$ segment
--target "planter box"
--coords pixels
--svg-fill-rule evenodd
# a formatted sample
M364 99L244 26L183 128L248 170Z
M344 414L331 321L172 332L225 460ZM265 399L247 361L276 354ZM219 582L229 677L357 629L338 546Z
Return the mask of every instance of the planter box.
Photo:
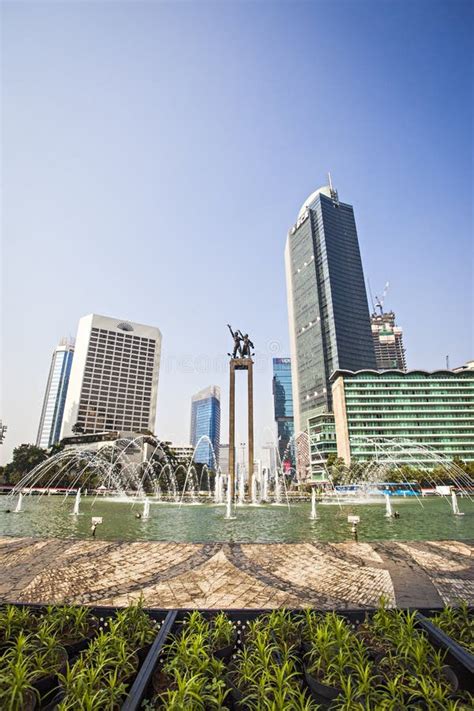
M57 677L54 675L43 679L33 685L39 689L41 696L40 702L36 703L35 711L55 711L63 693L57 684ZM157 633L154 643L146 648L142 654L138 654L139 664L137 673L133 676L133 682L137 681L146 666L146 662L153 650L153 646L160 634L162 626L167 616L167 611L144 609L146 614L157 623ZM101 607L89 607L90 613L98 621L97 632L101 630L107 630L110 620L114 618L116 612L125 609L120 607ZM78 641L69 647L68 652L69 663L74 663L81 651L85 650L94 639L95 635L90 635ZM14 607L31 609L37 616L41 616L41 612L46 612L46 605L24 604L18 604ZM131 683L129 691L135 684ZM0 608L7 607L4 603Z
M145 609L144 611L159 625L155 639L140 666L134 681L122 706L122 711L139 711L144 699L153 697L152 676L161 658L164 645L169 641L171 636L180 630L187 614L194 611L190 609L182 610ZM446 663L453 667L459 679L461 689L473 690L474 657L429 621L429 616L440 611L432 609L418 610L417 621L420 629L424 630L433 646L447 651ZM236 635L236 641L234 653L245 645L246 632L249 622L264 614L269 614L273 610L235 609L223 611L234 624ZM335 610L339 615L344 618L355 628L364 621L367 615L371 616L374 610ZM123 609L115 607L90 607L91 614L98 619L100 628L107 628L109 619L113 617L116 611ZM199 610L208 621L217 614L218 610ZM241 707L232 702L232 697L228 696L226 702L229 706L241 709ZM45 608L39 605L20 605L40 611ZM303 669L301 675L303 686L308 686ZM301 615L302 610L293 610L292 615ZM232 659L227 656L223 661L228 665Z

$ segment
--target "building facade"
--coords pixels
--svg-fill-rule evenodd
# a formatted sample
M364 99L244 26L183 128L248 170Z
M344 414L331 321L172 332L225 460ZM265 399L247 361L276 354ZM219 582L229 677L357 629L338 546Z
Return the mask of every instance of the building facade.
M291 358L273 358L273 388L274 414L277 430L279 456L283 467L288 466L294 466L295 462L295 450L294 443L291 439L294 433L293 402L292 385L291 362Z
M403 336L402 329L395 324L395 315L393 311L385 313L373 313L371 317L371 326L376 362L376 366L378 370L396 369L406 371L406 361L405 350L403 344Z
M341 368L353 370L376 367L368 304L353 208L348 204L340 202L336 191L329 185L313 192L300 209L296 223L288 232L285 255L293 391L294 427L296 432L307 430L309 418L332 410L330 376L333 371Z
M223 475L226 476L229 474L229 444L220 444L219 449L219 467Z
M330 454L337 455L337 446L334 417L334 413L323 413L312 418L308 421L309 450L312 478L318 481L326 481L327 475L325 463Z
M415 371L404 372L391 370L381 372L366 370L355 372L338 370L333 375L333 401L338 455L349 465L352 461L366 461L377 458L389 446L393 463L432 466L436 456L451 460L456 457L468 461L474 461L474 370L467 369L456 373L448 370L431 372Z
M60 440L61 431L74 353L74 341L63 338L60 343L55 349L53 353L42 408L36 443L40 447L47 449Z
M191 408L191 429L190 439L192 447L197 447L194 460L199 463L205 464L213 470L217 470L219 462L220 428L220 388L217 386L209 386L196 394L192 397Z
M169 443L170 449L180 464L188 465L192 461L194 452L194 448L190 445L176 445L170 442Z
M76 340L74 357L67 396L61 437L69 436L77 432L88 434L111 431L143 433L154 431L155 423L161 348L161 333L159 328L98 315L92 314L80 319Z

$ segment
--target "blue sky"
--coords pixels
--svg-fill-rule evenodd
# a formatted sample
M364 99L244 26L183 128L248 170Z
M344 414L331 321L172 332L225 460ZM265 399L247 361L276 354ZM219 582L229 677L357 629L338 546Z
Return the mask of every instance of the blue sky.
M79 317L92 312L158 325L163 333L163 364L159 388L157 434L180 443L188 441L191 395L212 382L223 387L224 424L227 411L225 355L230 346L226 322L251 333L259 354L255 388L257 443L269 441L272 426L271 355L288 356L288 333L283 252L286 235L307 195L324 183L329 169L341 199L354 205L365 274L377 294L388 279L392 285L386 301L403 327L409 368L444 368L447 353L453 367L473 357L472 140L472 3L459 1L353 2L60 2L3 2L2 7L2 163L3 185L2 254L2 417L9 427L1 456L5 462L16 444L35 440L52 349L62 335L74 335Z

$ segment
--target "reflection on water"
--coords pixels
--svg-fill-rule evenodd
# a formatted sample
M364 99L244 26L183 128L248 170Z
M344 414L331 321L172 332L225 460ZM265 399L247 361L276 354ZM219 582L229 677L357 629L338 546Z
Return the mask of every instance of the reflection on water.
M0 535L70 538L86 538L91 536L91 516L103 516L103 522L97 529L97 538L111 540L153 540L183 542L233 541L238 542L280 542L343 541L351 538L350 526L347 522L347 515L354 514L360 515L359 540L407 540L474 539L474 503L466 498L459 498L459 507L464 516L453 515L449 501L440 497L422 500L422 504L408 499L393 499L392 506L400 512L400 519L385 518L385 504L329 506L317 504L318 520L310 520L311 503L295 503L290 507L269 505L259 506L237 506L235 520L224 521L225 506L208 504L196 505L151 504L149 520L137 519L134 514L143 510L143 502L131 503L109 499L82 497L80 516L71 515L74 504L74 497L42 496L23 496L22 513L5 513L7 508L14 509L14 503L5 496L0 496Z

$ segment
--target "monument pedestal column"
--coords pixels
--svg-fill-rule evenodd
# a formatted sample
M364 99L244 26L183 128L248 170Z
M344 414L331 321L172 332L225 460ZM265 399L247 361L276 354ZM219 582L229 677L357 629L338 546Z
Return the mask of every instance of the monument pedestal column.
M247 370L248 414L248 489L250 499L252 495L254 459L253 406L253 361L249 358L232 358L230 362L229 407L229 475L230 479L229 483L231 490L231 500L233 501L235 493L235 403L235 370Z

